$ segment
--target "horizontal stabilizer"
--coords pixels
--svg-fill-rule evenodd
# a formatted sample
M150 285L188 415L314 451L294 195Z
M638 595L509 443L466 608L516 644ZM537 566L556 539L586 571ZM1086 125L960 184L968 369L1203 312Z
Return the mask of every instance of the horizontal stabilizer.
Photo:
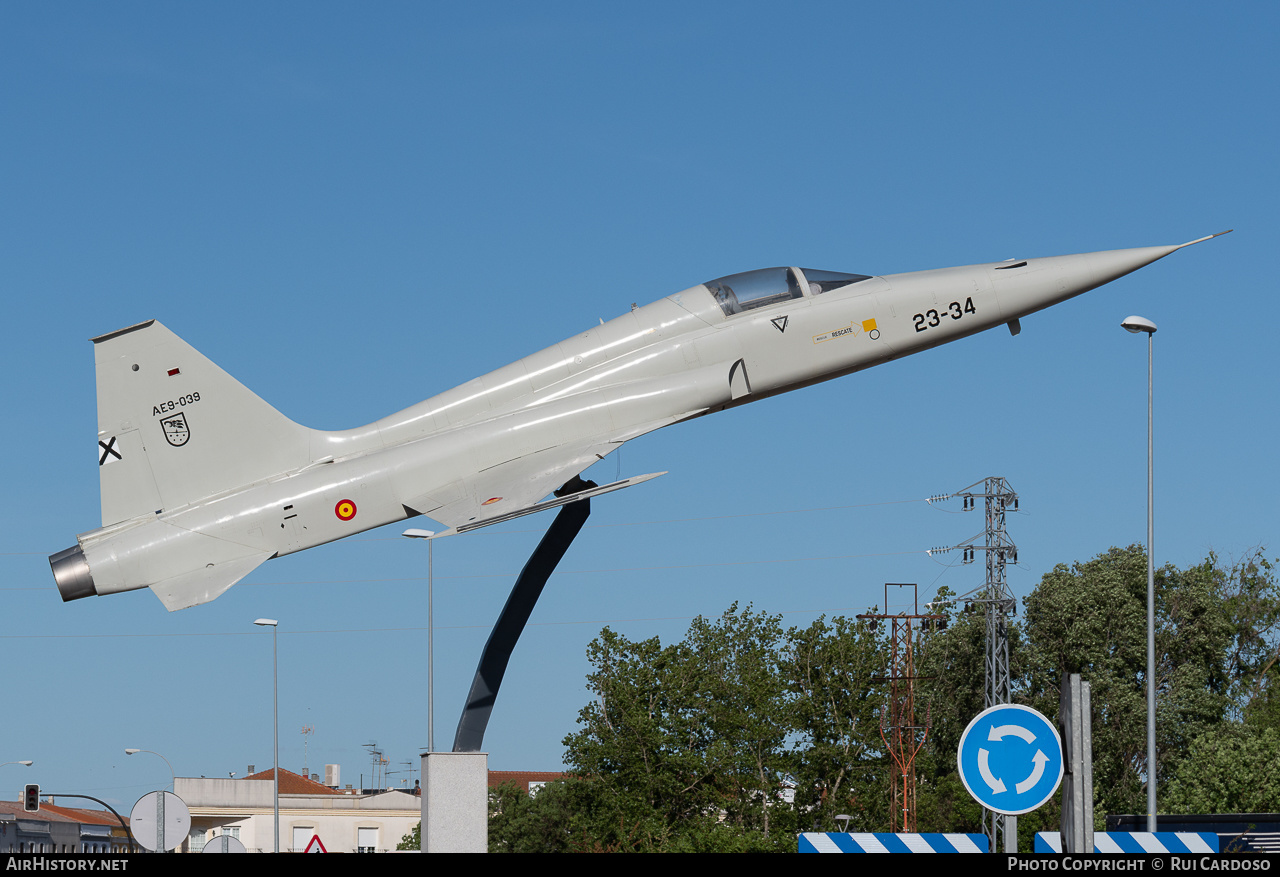
M209 602L218 597L272 556L272 552L256 552L251 555L233 560L210 564L197 570L172 577L154 584L151 588L170 612Z
M485 519L460 525L438 533L437 538L467 532L546 510L563 506L582 500L588 499L648 481L668 473L664 471L632 477L608 484L583 490L561 497L537 503L527 507Z

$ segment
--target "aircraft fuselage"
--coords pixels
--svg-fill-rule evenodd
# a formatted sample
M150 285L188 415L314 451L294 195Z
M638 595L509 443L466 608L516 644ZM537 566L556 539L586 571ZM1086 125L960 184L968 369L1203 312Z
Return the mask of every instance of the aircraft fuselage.
M778 267L721 278L670 295L364 427L323 432L293 425L158 323L145 323L97 339L103 528L80 535L76 546L50 558L63 599L151 586L171 610L211 600L262 562L422 513L458 530L478 526L491 518L519 513L631 438L674 423L841 376L1004 324L1017 334L1020 318L1118 278L1175 251L1186 244L983 264L876 277Z

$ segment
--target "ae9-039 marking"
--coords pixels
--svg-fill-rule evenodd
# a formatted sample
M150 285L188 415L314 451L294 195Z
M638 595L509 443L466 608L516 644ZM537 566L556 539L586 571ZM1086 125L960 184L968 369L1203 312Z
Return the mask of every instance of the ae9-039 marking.
M198 391L182 396L175 400L169 400L153 406L153 416L158 416L200 401L200 395Z
M964 314L976 314L976 309L970 296L962 306L958 301L951 302L947 309L940 314L936 309L931 309L923 313L918 313L913 316L916 332L922 332L929 328L938 326L941 321L941 316L948 316L954 320L960 320Z

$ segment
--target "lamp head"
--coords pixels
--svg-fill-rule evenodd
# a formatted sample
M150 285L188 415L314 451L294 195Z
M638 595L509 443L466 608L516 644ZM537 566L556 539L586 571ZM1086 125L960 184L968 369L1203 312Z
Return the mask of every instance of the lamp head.
M1141 316L1133 315L1123 320L1121 324L1123 328L1132 333L1146 332L1149 336L1157 331L1157 326L1151 321Z

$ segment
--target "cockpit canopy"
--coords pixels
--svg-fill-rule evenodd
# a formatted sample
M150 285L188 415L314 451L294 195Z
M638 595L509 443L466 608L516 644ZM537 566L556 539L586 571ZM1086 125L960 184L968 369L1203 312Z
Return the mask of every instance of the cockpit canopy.
M788 267L777 267L756 270L723 277L704 283L727 316L797 298L819 295L871 278L865 275Z

